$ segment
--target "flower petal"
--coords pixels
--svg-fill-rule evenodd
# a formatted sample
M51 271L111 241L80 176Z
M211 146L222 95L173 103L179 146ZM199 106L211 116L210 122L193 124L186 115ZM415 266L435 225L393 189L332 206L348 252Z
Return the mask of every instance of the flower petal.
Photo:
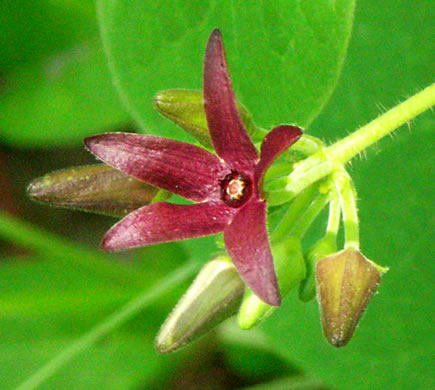
M225 244L229 254L240 275L256 295L269 305L280 306L280 294L267 233L266 224L266 202L257 199L253 199L240 208L232 220L231 224L225 228L224 233Z
M190 144L159 137L125 133L107 133L84 139L86 146L96 157L115 168L148 183L194 201L216 200L220 198L220 192L219 179L225 176L228 168L214 155L205 150Z
M263 140L261 147L261 157L256 169L255 174L257 183L260 183L259 186L261 189L261 183L268 168L270 167L277 158L300 138L302 134L302 130L296 126L282 125L271 130Z
M101 245L102 249L114 251L153 244L194 238L218 233L222 231L229 222L235 210L220 202L212 202L190 205L181 205L161 202L152 204L141 208L128 215L109 230L106 234Z
M254 146L244 126L237 108L236 101L232 87L227 65L223 43L220 31L216 28L211 35L208 42L205 56L204 69L204 96L205 110L209 129L213 144L217 154L222 158L234 169L238 171L251 171L258 160L258 156Z

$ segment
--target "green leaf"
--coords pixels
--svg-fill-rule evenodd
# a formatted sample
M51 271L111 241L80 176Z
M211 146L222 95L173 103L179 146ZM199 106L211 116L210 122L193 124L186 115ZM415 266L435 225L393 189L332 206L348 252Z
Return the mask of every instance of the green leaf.
M32 258L30 263L17 263L17 259L11 259L0 266L0 278L3 282L0 286L0 328L2 336L0 343L0 375L2 379L2 388L12 388L31 377L31 381L23 388L34 388L29 385L43 383L45 388L103 388L114 389L136 387L155 380L173 367L173 360L157 357L153 347L153 341L158 326L179 294L179 287L186 288L184 281L199 267L191 263L174 271L169 275L165 275L166 267L154 270L152 275L143 271L144 286L140 295L137 287L127 283L120 286L101 279L98 275L76 267L67 268L54 257L44 261L39 258ZM177 253L166 248L175 262ZM161 261L168 260L162 253ZM120 323L125 326L119 330Z
M393 139L387 138L367 152L367 158L352 161L351 173L358 193L362 250L365 255L384 266L389 266L390 270L382 279L378 294L374 296L350 344L338 350L330 346L323 337L316 303L301 304L295 295L288 297L281 308L262 326L273 340L275 348L284 351L291 361L297 361L308 375L321 379L332 387L342 389L426 389L434 387L433 373L435 369L433 358L433 281L435 277L433 262L433 180L434 155L432 150L434 121L433 113L428 112L416 119L410 126L410 131L405 127L398 130ZM329 105L313 124L312 132L325 138L335 140L373 119L384 109L379 106L388 108L433 82L433 46L427 38L427 31L433 30L433 7L430 1L415 2L407 0L399 3L393 0L381 2L369 0L359 4L355 18L354 34L341 80Z
M126 122L127 117L122 108L109 79L104 56L97 40L80 43L66 51L52 56L45 61L10 72L7 79L7 86L0 95L0 137L2 141L23 147L43 145L48 146L78 144L85 137Z
M44 59L57 51L65 50L79 42L96 36L97 26L95 19L93 0L36 0L30 1L26 0L2 1L2 17L0 21L0 69L2 73L8 72L14 68L23 64Z
M78 0L60 1L39 0L33 1L19 0L2 6L2 17L0 21L0 69L2 81L0 88L0 140L21 147L47 146L79 144L83 137L126 124L129 119L122 106L110 79L99 39L93 1L89 0L82 1Z
M129 284L115 285L102 278L97 274L86 270L73 264L67 268L56 256L48 257L31 257L30 263L4 259L0 268L0 278L2 282L0 290L0 311L3 320L7 318L30 318L43 315L65 315L66 307L69 314L74 313L78 314L113 307L125 301L136 289ZM90 286L92 286L92 294L90 294Z
M352 24L354 0L291 2L284 0L241 2L236 5L231 1L201 1L169 0L154 2L109 0L103 1L99 0L98 5L102 36L115 82L130 112L146 132L182 139L187 139L185 134L164 122L152 109L152 97L160 90L175 88L202 89L202 62L207 39L213 28L218 27L222 30L229 64L237 97L251 112L257 124L267 128L279 123L296 123L302 126L309 124L319 112L329 97L335 85L344 60Z
M153 317L161 318L161 313L150 311L145 315L141 315L128 326L105 337L99 343L92 346L60 369L58 373L36 388L41 389L94 389L101 388L113 390L137 388L153 388L153 384L159 379L170 375L185 358L184 353L166 357L157 355L153 347L153 340L157 331ZM56 315L37 316L32 318L19 318L1 321L2 340L0 342L0 372L2 379L2 389L7 390L14 389L56 355L70 346L88 328L102 319L107 313L106 309L91 313L86 312L79 315L70 315L66 319Z
M271 344L268 335L261 332L257 328L250 331L242 330L237 325L235 320L228 320L217 329L217 333L220 343L219 348L223 355L223 359L231 366L233 371L242 378L245 378L248 383L262 383L276 379L292 375L298 375L302 372L296 367L278 350Z

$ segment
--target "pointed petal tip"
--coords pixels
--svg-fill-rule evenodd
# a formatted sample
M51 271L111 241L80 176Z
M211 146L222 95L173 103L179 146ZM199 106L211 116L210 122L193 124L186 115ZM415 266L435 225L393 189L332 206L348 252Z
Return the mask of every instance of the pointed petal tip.
M214 59L219 58L220 61L224 61L226 67L226 61L224 45L223 38L220 30L216 28L216 29L212 31L207 42L205 54L206 58L214 57Z
M131 135L136 135L135 133L121 132L109 132L105 133L99 134L84 138L83 142L84 142L85 146L89 151L93 152L93 148L101 143L105 143L109 144L112 142L118 143L121 140Z
M103 133L105 134L100 134L88 137L86 137L83 141L86 149L90 152L96 156L95 151L98 146L103 139L104 142L104 138L108 136L108 133Z
M258 160L258 156L255 148L248 134L240 116L237 105L228 68L223 40L219 30L214 30L210 36L207 45L204 60L204 69L203 88L204 106L209 130L213 145L216 152L219 157L231 165L234 170L249 171L253 171L254 167Z
M209 41L210 40L222 39L222 34L220 29L219 28L215 28L210 35Z
M102 240L100 245L100 249L109 252L118 252L124 250L133 248L137 246L132 243L128 239L131 235L125 227L122 222L126 220L128 216L123 219L111 227L105 234Z
M86 137L83 141L86 148L91 151L91 148L95 141L99 136L97 135L94 136Z
M103 238L103 239L100 245L100 249L105 251L106 252L120 252L129 249L133 249L138 247L141 245L132 245L128 242L126 242L121 238L111 234L108 234L112 232L111 231L110 229Z
M112 231L110 229L105 235L100 245L100 249L109 252L114 252L122 250L120 249L119 249L114 241L114 240L111 239L111 235L108 234Z
M277 307L281 306L281 297L279 293L268 297L268 300L266 301L265 302L271 306L273 306Z
M270 283L267 285L262 285L261 287L252 285L248 287L253 291L255 295L268 305L272 306L277 307L281 306L281 295L278 288L277 283L268 282Z

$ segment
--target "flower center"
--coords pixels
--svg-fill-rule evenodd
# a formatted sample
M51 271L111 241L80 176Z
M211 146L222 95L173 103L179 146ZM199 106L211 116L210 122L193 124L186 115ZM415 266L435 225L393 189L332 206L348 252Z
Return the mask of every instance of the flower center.
M231 207L240 207L248 199L251 194L252 190L251 185L251 181L243 175L234 171L229 174L220 182L221 188L221 193L222 199L225 203Z

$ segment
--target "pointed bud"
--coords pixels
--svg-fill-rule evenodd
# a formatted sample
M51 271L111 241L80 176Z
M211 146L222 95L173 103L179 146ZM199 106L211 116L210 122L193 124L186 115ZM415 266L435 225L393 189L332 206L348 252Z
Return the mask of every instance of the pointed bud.
M338 347L346 345L351 338L358 323L372 296L376 291L379 285L381 276L386 270L367 259L358 251L353 249L346 249L322 259L317 264L316 270L317 290L317 296L320 308L322 324L325 336L333 346Z
M313 246L308 252L306 256L306 263L307 271L306 278L301 282L299 290L299 297L303 302L307 302L314 298L316 292L316 288L315 271L317 262L321 259L335 252L336 252L336 240L335 236L328 236L328 235L316 242Z
M153 102L155 108L164 116L172 121L194 137L204 146L209 148L213 147L211 141L204 109L204 104L202 91L174 89L172 90L166 90L159 93L154 97ZM249 134L252 134L257 130L251 115L243 105L239 104L238 106L240 114Z
M56 171L34 180L27 188L28 195L34 200L46 203L52 206L69 208L121 217L138 208L150 203L157 193L159 189L129 176L104 164L82 166Z
M228 257L221 256L207 263L200 272L197 277L162 326L156 339L156 349L161 353L172 352L201 336L223 321L236 313L240 305L245 285L240 278L236 269Z
M306 270L305 263L302 252L300 240L292 237L285 241L272 245L272 250L275 268L277 275L281 296L284 298L299 282L305 278ZM265 303L259 298L249 289L247 289L238 315L238 324L241 329L249 329L269 316L276 308Z

